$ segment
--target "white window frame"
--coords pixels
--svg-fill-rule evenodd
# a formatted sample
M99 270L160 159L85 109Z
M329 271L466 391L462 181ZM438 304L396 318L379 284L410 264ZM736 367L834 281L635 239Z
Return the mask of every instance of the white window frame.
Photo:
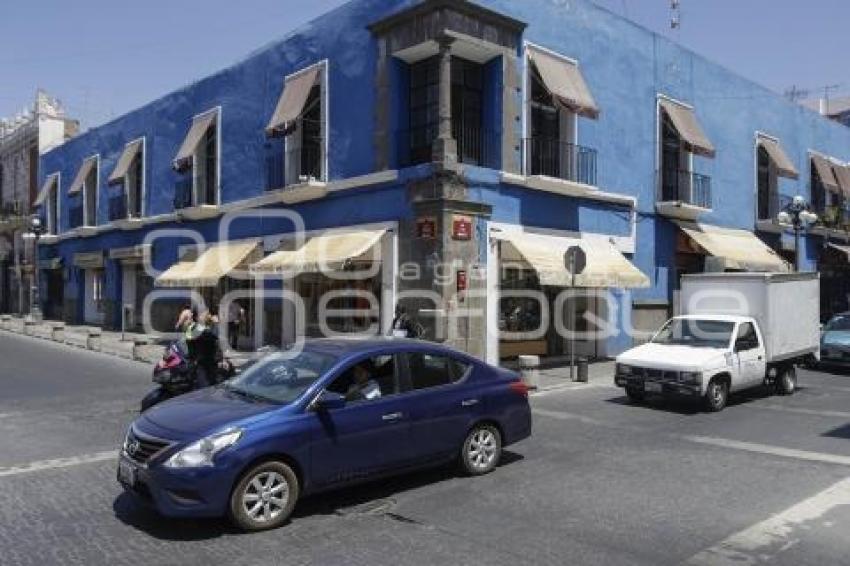
M213 125L216 129L216 171L215 188L216 202L212 205L217 206L221 206L221 164L222 142L222 106L218 105L210 109L195 115L192 119L192 124L198 119L212 113L216 113L216 118ZM198 158L200 145L200 141L193 154L192 159L192 207L199 206L197 179L198 179Z
M83 219L82 227L96 227L99 214L99 202L100 174L100 154L95 154L86 158L85 162L94 159L95 174L94 201L94 223L91 223L92 219L88 218L88 205L89 191L88 174L83 181L82 193Z
M753 213L755 222L771 221L775 218L759 218L758 207L758 193L759 189L758 182L758 158L760 147L760 139L767 139L779 143L781 139L756 129L754 136L753 167L754 181L754 206ZM769 169L769 191L776 196L778 205L779 200L779 177L777 173L775 164L768 153ZM811 158L809 162L811 167Z
M144 218L146 215L146 165L145 161L146 157L146 136L141 136L125 144L125 148L137 142L141 142L139 158L141 161L141 176L140 189L141 193L140 202L139 218ZM131 201L130 196L128 178L133 168L132 169L132 162L122 182L124 190L128 216L129 216Z
M579 67L579 61L573 58L556 52L529 41L524 41L522 56L522 108L521 119L522 136L523 140L527 140L531 138L531 106L532 78L530 52L533 49L543 52L551 56ZM560 142L578 146L578 114L558 104ZM530 176L530 171L528 155L523 155L523 175ZM525 141L521 150L525 154L528 150Z
M691 110L695 111L694 106L677 99L671 97L662 93L657 93L656 100L656 171L656 202L663 202L662 161L662 149L663 127L662 115L663 109L660 101L665 100ZM693 181L694 167L694 153L686 149L683 144L680 150L680 154L685 154L686 158L684 161L686 169L682 172L688 173L689 177L689 184L688 188L689 196L688 202L693 202L693 193L694 185Z
M315 181L326 183L329 178L328 162L329 158L329 126L330 122L329 101L329 59L324 59L286 76L284 80L284 84L295 77L316 68L321 69L318 77L320 89L322 153L320 178ZM289 152L295 150L300 145L300 139L303 129L299 127L296 131L298 135L299 144L293 139L293 135L287 135L284 139L284 188L301 183L298 178L291 180L289 172L291 170L289 161L295 157ZM302 118L298 118L299 123Z

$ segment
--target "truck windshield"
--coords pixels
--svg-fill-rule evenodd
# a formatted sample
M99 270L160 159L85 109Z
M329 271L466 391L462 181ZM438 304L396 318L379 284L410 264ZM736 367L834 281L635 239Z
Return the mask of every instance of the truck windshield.
M726 348L730 343L734 326L734 322L711 320L681 319L672 319L659 331L652 341L657 344L672 345L684 345L693 347L712 348Z

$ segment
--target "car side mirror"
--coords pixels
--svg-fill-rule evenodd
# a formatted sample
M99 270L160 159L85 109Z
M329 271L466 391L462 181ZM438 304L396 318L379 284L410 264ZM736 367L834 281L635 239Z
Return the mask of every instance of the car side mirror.
M324 411L336 410L345 407L346 403L345 397L341 394L325 390L318 396L313 405L315 410Z

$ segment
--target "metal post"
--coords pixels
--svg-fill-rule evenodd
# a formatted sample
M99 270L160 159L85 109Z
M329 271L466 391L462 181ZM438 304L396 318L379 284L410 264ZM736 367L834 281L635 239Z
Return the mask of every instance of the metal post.
M40 307L40 270L38 249L39 241L41 235L39 231L34 231L33 284L31 311L31 315L34 321L42 321L42 313Z
M570 380L575 382L575 340L576 308L575 283L575 254L570 254L570 266L571 280L572 302L570 310Z
M800 273L800 235L801 227L799 218L799 214L795 219L794 225L795 241L795 271Z

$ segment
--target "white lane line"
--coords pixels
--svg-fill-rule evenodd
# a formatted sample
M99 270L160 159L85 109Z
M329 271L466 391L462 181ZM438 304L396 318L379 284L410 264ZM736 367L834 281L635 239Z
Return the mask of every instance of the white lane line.
M689 559L686 563L692 566L744 566L769 563L781 553L799 543L802 534L798 529L808 529L810 534L828 525L805 525L810 522L821 520L827 512L840 505L850 505L850 478L846 478L823 491L765 520L735 534L713 546L700 552Z
M794 407L788 407L780 405L770 404L759 404L755 403L751 405L753 408L771 410L791 413L827 417L833 417L850 420L850 412L826 410L810 409Z
M722 438L699 436L682 435L678 437L691 442L764 454L802 460L829 463L850 466L850 457L827 453L806 451L776 446L739 441Z
M70 467L85 464L105 461L110 460L117 460L118 456L117 450L112 450L73 457L30 462L26 464L18 466L4 468L0 468L0 477L7 477L54 469Z

